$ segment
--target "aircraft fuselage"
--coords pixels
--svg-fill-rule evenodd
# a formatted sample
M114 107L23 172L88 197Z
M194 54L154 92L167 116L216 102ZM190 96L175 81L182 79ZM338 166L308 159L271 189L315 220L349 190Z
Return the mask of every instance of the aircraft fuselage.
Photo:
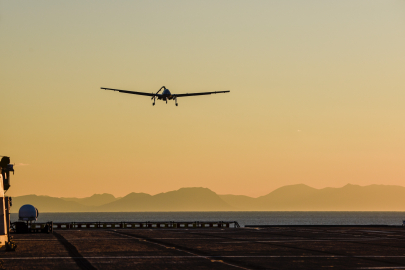
M168 100L172 100L173 98L173 96L169 90L170 89L164 89L163 93L157 97L159 98L157 99L165 101Z

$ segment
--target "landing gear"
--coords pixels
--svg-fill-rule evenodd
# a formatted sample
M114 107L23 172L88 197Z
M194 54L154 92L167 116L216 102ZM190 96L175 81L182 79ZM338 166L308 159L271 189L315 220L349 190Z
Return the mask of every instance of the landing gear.
M175 105L178 106L177 99L178 98L174 98L175 102Z
M152 105L154 106L155 105L155 101Z
M156 97L152 97L153 101L153 105L152 103L153 107L155 104Z

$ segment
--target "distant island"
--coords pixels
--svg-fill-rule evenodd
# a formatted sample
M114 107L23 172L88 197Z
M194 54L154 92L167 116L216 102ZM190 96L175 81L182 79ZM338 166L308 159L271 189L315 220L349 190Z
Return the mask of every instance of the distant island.
M266 195L256 198L240 195L219 195L207 188L198 187L184 188L174 191L152 195L144 193L131 193L123 197L117 198L110 194L98 194L85 198L59 198L47 196L28 195L13 197L12 213L16 213L23 204L31 204L38 208L40 212L127 212L150 211L405 211L405 187L388 185L377 185L361 186L348 184L340 188L330 188L316 189L303 184L285 186L277 189Z

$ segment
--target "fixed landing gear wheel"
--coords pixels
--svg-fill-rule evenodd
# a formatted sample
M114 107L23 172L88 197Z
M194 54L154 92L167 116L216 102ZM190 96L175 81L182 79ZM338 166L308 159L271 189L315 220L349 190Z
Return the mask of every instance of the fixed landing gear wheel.
M178 106L177 102L175 105Z
M155 103L151 104L154 106L155 106Z

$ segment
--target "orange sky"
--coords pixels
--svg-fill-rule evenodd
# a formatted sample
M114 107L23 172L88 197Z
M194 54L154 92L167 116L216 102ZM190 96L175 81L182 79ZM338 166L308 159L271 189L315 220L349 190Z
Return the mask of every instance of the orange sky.
M64 1L4 1L0 3L0 76L2 124L0 155L9 155L17 165L8 195L15 196L29 194L82 197L105 192L120 196L133 192L159 193L185 187L204 186L220 194L264 195L281 186L302 183L318 188L343 186L347 183L364 185L373 184L403 185L405 174L405 79L405 2L401 1L228 1ZM229 94L179 98L179 104L159 102L153 107L150 98L100 90L104 87L150 92L156 92L163 84L174 93L231 90Z

